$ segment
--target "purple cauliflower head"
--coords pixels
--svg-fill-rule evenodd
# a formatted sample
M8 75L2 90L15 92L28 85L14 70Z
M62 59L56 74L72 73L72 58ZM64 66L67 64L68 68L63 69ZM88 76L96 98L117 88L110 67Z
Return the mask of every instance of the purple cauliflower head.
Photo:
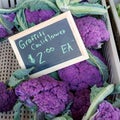
M84 62L80 62L67 67L60 70L58 70L59 77L62 79L60 80L62 80L69 84L70 89L73 90L79 90L84 88L88 88L94 85L95 85L99 86L97 87L102 86L103 82L102 75L100 73L99 69L88 62L86 61L82 61ZM104 61L104 59L100 53L96 50L91 50L92 53L97 55L99 59L100 57L101 61L103 59Z
M73 103L72 107L71 108L72 116L74 120L81 120L84 115L87 111L90 105L90 90L88 89L83 89L79 91L76 91L74 96Z
M0 38L3 38L7 36L8 34L7 30L6 29L3 25L0 24Z
M3 14L2 16L7 20L11 22L13 22L16 15L14 14L16 13L11 13L9 14Z
M39 15L40 19L41 17L41 22L45 21L51 18L55 15L55 12L52 10L40 10Z
M96 17L87 16L87 17L80 18L75 20L77 26L83 40L86 47L88 48L92 48L96 47L96 48L104 42L109 40L110 36L108 31L106 27L106 25L103 20L99 19L94 18Z
M0 25L0 38L3 38L8 36L9 34L6 28L1 24ZM15 14L13 13L9 14L4 14L2 15L7 21L12 22L13 22L14 18L15 18ZM9 28L12 29L14 28ZM14 27L14 26L13 25L13 27Z
M15 93L13 89L8 90L10 89L7 89L6 85L2 82L0 82L0 112L6 112L12 110L12 109L16 102L17 98L17 95L16 97Z
M55 12L52 10L41 10L35 11L31 11L28 9L26 9L25 12L26 19L28 23L32 23L37 24L44 21L49 19L55 15Z
M48 113L54 115L56 115L62 112L65 108L68 103L69 99L69 91L68 87L64 82L58 81L51 77L47 75L27 81L26 81L22 83L17 87L16 87L15 91L17 96L18 96L21 101L26 102L28 100L30 100L37 105L39 111L42 112Z
M112 106L112 104L106 101L103 101L99 106L99 107L96 114L95 113L95 118L94 116L93 120L120 120L120 110L119 109Z
M107 62L105 58L103 56L101 51L99 50L92 49L90 50L93 55L98 57L103 63L104 61L104 64L107 64Z

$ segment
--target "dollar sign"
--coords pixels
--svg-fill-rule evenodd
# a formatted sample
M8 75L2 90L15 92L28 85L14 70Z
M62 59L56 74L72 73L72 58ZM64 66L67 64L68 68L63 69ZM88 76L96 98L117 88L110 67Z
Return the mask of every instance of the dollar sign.
M35 59L31 56L33 55L29 54L28 57L29 62L33 64L35 64Z

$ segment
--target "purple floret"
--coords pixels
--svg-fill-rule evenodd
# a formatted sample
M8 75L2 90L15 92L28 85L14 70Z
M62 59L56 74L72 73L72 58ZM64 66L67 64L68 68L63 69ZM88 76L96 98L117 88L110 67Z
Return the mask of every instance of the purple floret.
M0 38L3 38L7 36L8 34L6 28L2 25L0 23Z
M40 10L39 15L40 19L41 17L41 22L45 21L51 18L55 15L55 12L52 10Z
M73 103L71 110L73 119L76 120L81 120L84 115L87 111L90 105L90 90L88 89L83 89L79 91L76 91L75 93Z
M69 84L71 90L79 90L81 89L90 87L96 84L97 86L101 86L103 82L102 81L102 76L101 76L99 71L98 68L97 68L86 61L82 62L81 62L68 67L60 70L58 72L61 79Z
M25 10L26 21L29 23L33 23L38 24L41 20L39 17L39 11L31 11L28 9Z
M110 102L105 101L103 102L99 105L98 111L97 109L97 114L95 116L93 120L120 120L120 110L119 109L112 106L112 104L108 103Z
M16 91L16 95L19 96L19 99L24 102L25 102L29 99L30 100L37 105L40 112L43 112L48 113L54 115L56 115L62 112L65 108L68 103L69 99L69 93L68 86L63 83L64 82L57 81L53 78L47 75L43 76L38 78L32 79L28 81L24 82L17 87L15 91Z
M88 62L86 61L82 61L84 62L80 62L76 64L70 66L62 69L58 71L59 77L64 81L69 84L70 89L73 90L80 90L84 88L88 88L94 86L92 85L102 86L103 82L102 75L100 73L99 69ZM96 53L95 50L90 51L94 53L93 54L99 55L97 56L101 58L99 59L104 59L96 49Z
M0 38L3 38L8 36L9 34L6 28L1 24L0 25ZM14 18L15 18L15 14L13 13L9 14L4 14L2 15L7 21L12 22L13 22ZM14 28L9 28L12 29ZM14 26L13 25L13 27L14 27Z
M55 15L55 12L51 10L41 10L35 11L31 11L28 9L26 9L25 12L26 19L28 23L32 23L37 24L44 21L49 19Z
M107 62L103 56L101 51L100 50L96 50L92 49L89 51L91 51L93 55L97 56L100 60L106 64L107 64Z
M9 13L11 14L7 14L1 15L5 18L7 18L5 19L11 22L13 22L13 21L15 17L15 13Z
M99 19L94 18L96 17L87 16L87 17L80 18L75 20L77 26L83 40L86 47L88 48L92 48L97 47L102 43L109 40L110 36L110 35L103 20Z
M17 99L17 95L16 97L15 93L13 89L8 90L10 89L7 89L6 85L2 82L0 82L0 112L6 112L12 110L14 105L15 105Z

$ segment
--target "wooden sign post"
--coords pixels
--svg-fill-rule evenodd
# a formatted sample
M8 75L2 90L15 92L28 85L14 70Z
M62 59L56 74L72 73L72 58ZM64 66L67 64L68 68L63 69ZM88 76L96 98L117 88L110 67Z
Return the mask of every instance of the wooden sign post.
M84 60L88 59L88 55L79 33L72 17L71 13L69 11L67 12L52 18L44 22L37 25L17 34L10 37L9 40L17 58L21 68L29 68L34 66L35 68L31 74L31 77L36 77L44 75L68 66Z

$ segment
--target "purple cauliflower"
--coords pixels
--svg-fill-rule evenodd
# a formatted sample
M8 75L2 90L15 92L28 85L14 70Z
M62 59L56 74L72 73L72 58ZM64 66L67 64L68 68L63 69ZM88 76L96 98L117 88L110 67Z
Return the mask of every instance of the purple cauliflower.
M73 90L79 90L84 88L88 88L94 85L101 86L102 86L103 82L102 75L100 73L99 69L88 62L87 61L83 61L67 67L60 70L58 70L59 77L62 79L60 80L62 80L69 84L70 89ZM104 60L104 59L100 53L101 52L99 52L96 50L91 50L91 52L97 56L102 60Z
M52 10L41 10L35 11L31 11L28 9L26 9L25 12L26 19L28 23L33 23L37 24L44 21L49 19L55 15L55 12Z
M112 106L112 104L108 103L110 102L104 101L99 105L99 107L96 114L95 113L95 118L94 116L93 120L120 120L120 110L119 109Z
M13 89L7 89L6 85L2 82L0 82L0 112L6 112L12 110L12 109L16 102L17 98L17 95L16 97L15 93Z
M8 36L10 34L6 31L8 30L1 24L0 25L0 38L3 38ZM15 17L15 14L13 13L9 14L6 14L2 15L4 18L10 22L14 22L13 21Z
M41 22L45 21L49 19L55 15L55 12L52 10L40 10L39 15L40 19L41 17Z
M93 55L97 56L100 60L106 64L107 64L107 62L103 56L101 51L100 50L96 50L92 49L90 50Z
M101 44L102 43L109 40L110 36L105 24L103 20L99 19L94 18L96 17L86 16L88 17L79 18L75 20L77 26L83 40L86 47L89 48L93 48L97 47L96 48L100 46Z
M15 13L12 13L8 14L3 14L2 16L7 20L11 22L13 22L15 17Z
M76 120L81 120L83 116L87 111L90 105L90 90L88 89L83 89L79 91L76 91L74 96L73 103L71 110L73 119Z
M3 38L7 36L8 34L7 30L6 29L3 25L0 24L0 38Z
M49 114L56 115L62 112L65 108L68 103L69 99L69 91L68 87L64 82L58 81L51 77L47 75L27 81L26 81L22 83L18 86L17 86L15 90L16 94L19 98L21 101L26 102L30 100L37 105L38 109L40 112L44 112Z

